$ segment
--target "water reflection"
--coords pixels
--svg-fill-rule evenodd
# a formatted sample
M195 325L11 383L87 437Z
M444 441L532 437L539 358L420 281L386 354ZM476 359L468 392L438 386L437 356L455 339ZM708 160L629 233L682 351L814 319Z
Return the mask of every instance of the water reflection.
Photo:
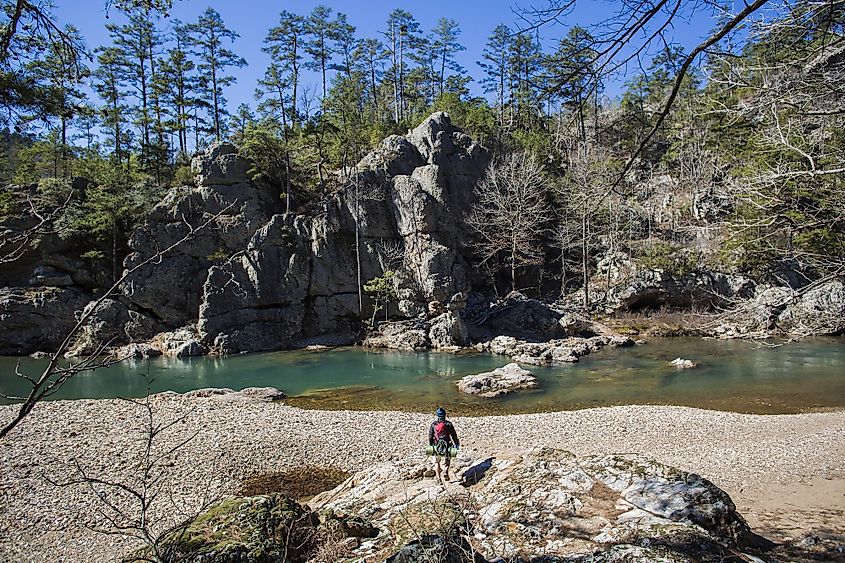
M541 388L489 401L459 394L453 383L463 375L487 371L507 363L509 359L485 354L457 354L339 349L324 351L290 351L217 358L131 360L116 366L77 376L66 384L55 398L138 397L146 393L145 372L153 379L152 392L171 390L179 392L205 387L273 386L300 397L292 401L307 407L430 410L433 405L447 403L467 413L496 412L530 412L622 404L676 404L748 412L794 412L811 409L845 407L845 339L817 339L771 348L740 342L693 339L657 339L644 346L598 352L577 363L554 367L528 367L539 377ZM19 395L27 388L14 374L15 358L0 358L0 392ZM678 356L694 360L700 367L680 371L668 363ZM46 365L46 361L23 358L20 366L28 373L36 373Z

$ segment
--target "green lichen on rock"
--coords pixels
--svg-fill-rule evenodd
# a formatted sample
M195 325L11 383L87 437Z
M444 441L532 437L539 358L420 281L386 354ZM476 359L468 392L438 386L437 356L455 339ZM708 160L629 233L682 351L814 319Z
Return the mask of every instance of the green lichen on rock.
M277 561L304 561L308 552L314 547L318 517L289 497L277 494L249 497L241 497L224 500L199 516L187 525L171 533L164 541L174 560L209 563L269 563Z
M457 535L466 528L467 522L462 509L455 501L443 499L421 501L411 505L402 510L393 518L390 529L396 544L401 544L425 535L452 536Z

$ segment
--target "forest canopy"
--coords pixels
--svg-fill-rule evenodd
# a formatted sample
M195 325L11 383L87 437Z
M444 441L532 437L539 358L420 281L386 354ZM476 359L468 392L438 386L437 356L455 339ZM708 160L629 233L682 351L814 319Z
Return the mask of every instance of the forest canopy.
M386 14L379 35L363 37L345 14L320 4L309 13L279 12L261 33L268 62L250 100L229 101L227 91L236 79L233 70L249 63L239 53L239 36L211 6L190 22L171 17L171 1L107 1L109 43L89 46L77 29L58 20L45 0L1 0L0 5L0 163L0 213L23 213L35 198L43 206L56 205L81 177L88 188L75 196L60 223L64 236L78 238L91 257L111 257L115 269L127 236L169 187L191 184L190 157L216 141L229 140L254 162L253 178L279 187L292 213L344 186L356 162L389 134L406 132L433 111L442 111L494 154L493 163L531 163L531 185L518 191L489 179L480 185L479 207L473 217L502 217L501 211L483 205L515 192L543 210L529 228L521 229L520 252L479 247L479 262L516 286L518 274L530 275L540 288L545 275L555 270L561 290L597 279L632 264L683 273L702 266L766 277L787 261L810 278L842 274L845 254L843 96L845 53L843 1L752 2L727 10L718 4L689 1L610 3L603 21L573 23L574 2L551 1L541 8L518 11L489 32L481 58L469 69L455 56L465 50L460 23L444 14L431 29L424 29L412 13L398 8ZM672 39L673 23L697 13L712 15L713 28L687 50ZM621 93L607 96L608 84Z

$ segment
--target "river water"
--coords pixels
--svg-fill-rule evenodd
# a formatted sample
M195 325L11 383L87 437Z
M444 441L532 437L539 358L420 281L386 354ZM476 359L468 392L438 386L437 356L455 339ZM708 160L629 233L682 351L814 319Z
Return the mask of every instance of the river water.
M448 405L455 414L538 412L624 404L672 404L741 412L786 413L845 407L845 339L814 339L772 347L747 342L673 338L651 340L646 344L630 348L603 350L583 358L580 363L554 367L527 367L538 376L541 388L495 399L480 399L460 394L453 383L464 375L486 371L508 363L507 357L487 354L379 351L345 348L323 351L288 351L213 358L134 360L78 376L65 383L54 399L137 397L146 394L145 374L149 372L153 392L168 390L180 392L208 387L274 386L293 396L289 403L312 408L431 410L437 405ZM14 374L16 358L0 357L0 392L9 395L24 393L26 386ZM23 357L20 370L33 375L46 362ZM698 362L698 368L679 370L668 363L678 356Z

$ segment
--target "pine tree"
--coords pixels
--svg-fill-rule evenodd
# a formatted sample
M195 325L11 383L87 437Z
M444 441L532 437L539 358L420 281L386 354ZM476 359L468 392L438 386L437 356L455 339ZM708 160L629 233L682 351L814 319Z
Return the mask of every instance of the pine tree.
M25 70L33 81L47 85L53 99L51 115L45 115L45 121L52 123L58 121L59 158L62 163L61 170L63 174L68 173L68 160L70 155L69 138L69 126L74 117L81 112L85 96L82 88L84 81L91 72L75 58L75 54L66 44L53 42L48 45L48 49L43 59L37 59L29 63ZM82 44L81 36L76 28L69 26L63 31L75 44Z
M98 49L98 67L94 73L94 87L104 103L101 109L103 126L107 132L107 137L113 150L112 155L119 167L125 160L128 164L128 154L130 138L125 128L129 108L126 103L127 94L124 88L123 55L117 47L108 47Z
M356 51L356 59L360 61L362 71L366 76L367 83L373 110L377 112L379 107L378 92L378 85L381 81L383 72L382 73L383 62L387 56L384 46L378 39L368 38L360 42Z
M118 64L124 80L131 88L137 101L134 112L136 125L141 133L142 145L142 161L146 162L151 143L152 115L150 98L153 87L152 69L153 65L151 54L154 48L153 44L160 40L151 20L142 13L136 11L129 14L129 22L123 25L107 24L114 46Z
M431 43L431 47L437 58L438 70L438 95L444 94L447 79L446 72L447 68L459 75L464 75L467 71L453 59L458 52L465 50L464 46L457 41L461 31L457 22L453 20L441 17L432 32L433 39Z
M291 93L289 97L290 121L293 126L297 125L299 121L297 107L297 102L303 39L305 24L303 17L284 11L280 13L279 24L268 31L262 50L271 56L271 64L265 73L265 83L274 85L279 96L280 104L284 107L284 86L289 84ZM282 108L284 120L284 108Z
M506 100L506 90L509 85L509 56L511 48L511 31L507 26L500 24L493 31L489 37L483 53L483 60L477 63L484 71L487 76L480 81L485 93L495 93L500 127L504 125L504 116Z
M351 78L353 70L356 66L357 62L359 42L355 36L356 27L348 23L347 15L343 13L338 13L334 25L334 34L332 38L334 42L334 50L340 57L340 61L329 66L334 70L341 72L347 79Z
M397 8L389 14L387 22L387 29L384 33L387 40L387 53L391 60L391 66L389 71L393 88L393 97L394 121L398 124L406 118L405 104L405 93L406 79L408 72L406 61L411 55L414 47L420 40L419 24L411 13Z
M236 77L227 73L227 68L232 67L240 68L248 65L245 60L223 45L227 39L231 44L240 35L226 27L219 13L212 8L208 8L197 22L188 26L190 42L199 61L197 67L207 78L206 82L201 84L206 98L211 100L211 116L213 132L217 140L223 139L225 131L225 118L228 114L223 88L236 82Z
M198 83L198 79L193 73L196 66L189 56L187 51L189 39L186 27L181 21L173 20L173 46L167 51L166 56L160 63L156 84L156 92L165 108L165 113L169 115L169 121L166 125L171 131L175 131L178 137L179 153L183 159L187 157L188 151L188 132L190 116L190 108L203 102L196 97L196 90Z
M327 70L329 69L334 51L332 44L336 37L336 24L331 19L332 9L324 5L317 5L306 20L304 29L308 39L304 45L304 50L312 59L305 63L306 68L320 72L322 80L322 100L327 96Z

